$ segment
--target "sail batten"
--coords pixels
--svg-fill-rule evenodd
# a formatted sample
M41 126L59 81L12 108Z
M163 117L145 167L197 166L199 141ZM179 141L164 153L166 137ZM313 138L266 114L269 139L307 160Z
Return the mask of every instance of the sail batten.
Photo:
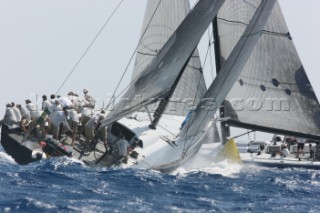
M136 79L129 88L123 97L117 104L114 111L110 112L102 125L103 126L107 125L145 106L154 102L158 98L164 97L171 92L170 91L176 79L195 49L205 31L218 12L225 0L200 0L193 9L186 17L181 24L152 61L150 65L138 75ZM141 97L141 100L134 99L137 95Z
M279 3L277 2L253 52L233 87L226 98L224 105L226 116L231 118L228 122L229 125L263 131L315 139L320 137L320 106L294 46L292 38L284 20ZM247 3L240 1L227 0L219 12L218 19L219 38L221 43L220 62L225 64L225 58L229 57L230 53L241 36L253 13L253 9ZM242 8L243 13L229 13L232 8ZM256 5L261 1L259 0L248 0L251 4Z

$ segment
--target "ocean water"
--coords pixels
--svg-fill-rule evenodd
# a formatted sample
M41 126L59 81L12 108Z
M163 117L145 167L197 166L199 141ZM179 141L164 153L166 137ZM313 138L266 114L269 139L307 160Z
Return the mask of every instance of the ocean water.
M301 169L293 169L261 168L253 166L234 166L225 164L214 167L204 169L200 171L185 172L173 175L160 173L155 171L114 169L102 169L90 168L80 163L64 157L45 160L25 166L15 164L9 156L0 147L0 212L291 212L320 212L320 171Z

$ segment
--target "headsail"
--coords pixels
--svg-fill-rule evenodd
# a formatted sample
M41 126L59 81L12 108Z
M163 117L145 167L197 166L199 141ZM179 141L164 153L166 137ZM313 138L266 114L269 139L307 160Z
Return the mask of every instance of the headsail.
M144 71L169 38L175 31L182 21L190 11L190 5L189 0L181 0L177 1L167 0L149 0L146 7L140 42L138 47L136 59L132 77L133 82L137 78L140 73ZM171 100L165 112L167 114L186 115L192 106L193 104L195 107L206 92L206 88L199 56L197 48L192 55L178 84L170 100ZM153 105L148 107L150 111L154 111L157 105Z
M262 1L238 42L212 84L206 93L203 101L199 105L189 121L182 131L176 143L181 150L172 149L165 153L165 156L162 160L158 159L155 166L153 168L166 171L173 169L189 159L195 154L206 139L206 135L212 127L213 117L218 108L222 103L240 74L258 41L270 15L276 0L262 0ZM170 162L166 161L165 157L170 156Z
M175 32L166 43L148 67L138 75L135 81L133 81L131 85L121 100L117 104L114 111L109 113L102 125L102 127L125 116L143 107L156 101L157 98L165 97L170 92L173 85L178 76L182 74L183 69L190 58L200 40L202 35L210 23L217 14L224 1L225 0L200 0L179 26Z
M292 135L314 139L320 139L320 106L315 94L299 58L283 16L279 3L277 3L274 8L265 28L253 52L233 87L228 95L224 104L226 111L226 116L232 118L228 121L229 125L281 134ZM218 28L221 51L221 64L225 63L225 59L229 57L230 53L244 31L260 0L237 1L231 0L227 0L219 12L218 17ZM239 11L235 13L229 11Z

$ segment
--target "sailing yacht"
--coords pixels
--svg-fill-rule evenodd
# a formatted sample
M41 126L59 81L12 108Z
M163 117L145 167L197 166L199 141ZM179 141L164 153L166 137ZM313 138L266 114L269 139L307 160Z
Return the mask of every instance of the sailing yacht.
M195 27L194 23L197 18L206 26L210 23L204 23L206 16L200 18L195 15L198 11L214 11L209 21L214 24L216 62L218 74L196 108L187 124L174 138L169 140L174 146L167 145L163 148L156 147L157 142L153 141L153 148L149 155L144 155L143 160L135 162L134 167L158 169L164 171L170 171L190 160L208 140L208 136L215 125L214 118L216 113L222 105L221 114L224 131L222 135L222 140L227 141L228 134L227 127L231 126L266 132L319 140L320 109L319 104L296 51L290 34L277 1L265 1L254 0L250 1L200 1L188 15L156 56L145 69L134 76L131 86L124 97L132 100L137 93L148 97L140 102L128 104L123 101L118 103L117 110L109 114L102 125L107 125L126 116L127 115L153 103L150 98L163 98L158 107L151 122L152 126L156 125L170 99L183 72L184 65L189 59L186 55L187 45L193 45L199 41L196 33L201 33L199 23L195 24L197 31L192 31ZM189 58L195 46L191 46L189 54ZM180 42L184 44L183 48L178 45ZM184 32L185 37L178 37ZM186 28L184 24L189 24Z
M103 125L109 125L115 121L121 121L125 126L128 121L122 120L128 115L157 102L157 98L161 98L150 125L152 130L158 124L184 72L185 65L189 60L203 32L210 23L214 21L214 28L218 74L192 114L190 119L180 132L166 141L169 145L160 140L152 140L149 152L147 147L142 152L143 159L134 161L133 167L157 169L163 171L170 171L185 163L195 156L204 143L215 125L215 113L223 106L224 125L251 129L314 139L319 139L318 117L319 109L319 104L310 86L309 82L294 48L290 34L286 27L279 5L277 1L257 1L200 1L188 15L154 58L140 73L134 74L134 78L122 101L118 102L116 110L110 113L104 121ZM129 103L125 100L133 100L136 94L142 95L145 99ZM266 107L262 111L255 106L260 101ZM253 108L239 108L243 101ZM306 128L300 130L301 122L307 123ZM144 134L149 135L151 131L145 126ZM208 12L200 15L199 10ZM195 21L200 20L204 27ZM225 141L227 133L222 136ZM300 122L294 126L294 121ZM140 51L144 55L151 55ZM298 116L299 120L295 120Z
M148 2L131 83L122 98L104 120L99 129L108 128L108 139L111 144L116 142L121 132L134 149L127 162L114 161L112 151L96 138L91 147L86 147L81 140L77 141L72 156L94 166L114 166L160 170L164 172L170 172L181 166L189 165L197 155L202 154L207 157L207 165L196 164L192 166L206 166L222 160L219 154L230 137L229 126L311 139L320 141L320 106L293 44L292 38L286 26L279 4L276 0L200 0L190 12L188 0L175 1L169 0L150 0ZM213 27L217 75L207 90L205 85L197 46L203 34L211 23ZM222 143L217 138L216 122L221 122L222 130L220 135Z

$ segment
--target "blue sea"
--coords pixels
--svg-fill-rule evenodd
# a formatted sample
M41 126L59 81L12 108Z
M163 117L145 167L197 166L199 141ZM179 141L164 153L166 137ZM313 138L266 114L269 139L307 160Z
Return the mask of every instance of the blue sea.
M254 166L242 167L236 171L231 167L226 166L218 169L213 168L206 170L183 173L172 175L160 173L156 171L113 169L102 169L90 168L80 163L64 157L45 160L25 166L17 165L5 153L1 146L0 151L0 212L291 212L320 212L320 171L301 169L295 169L259 168Z

